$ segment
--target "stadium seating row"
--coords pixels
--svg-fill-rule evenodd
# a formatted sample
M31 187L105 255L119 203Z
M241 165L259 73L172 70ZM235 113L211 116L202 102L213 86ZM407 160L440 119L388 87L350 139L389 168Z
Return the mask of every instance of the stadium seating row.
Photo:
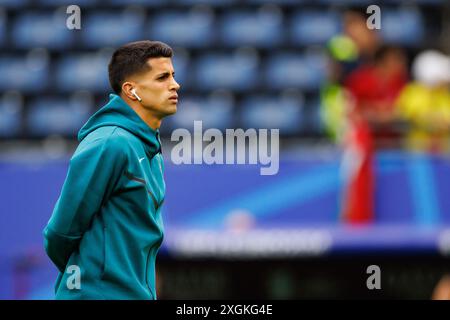
M210 53L202 55L194 59L190 59L188 54L181 52L174 57L175 76L178 82L186 89L193 89L200 91L219 89L228 89L243 92L254 89L263 88L273 89L298 88L304 90L311 90L318 89L326 77L326 67L327 61L324 53L315 51L299 53L291 52L279 52L262 61L256 50L248 49L240 49L231 54L223 53ZM107 66L111 55L111 51L77 54L67 54L51 62L46 49L34 49L25 55L19 56L0 56L0 90L19 90L25 93L34 93L49 89L70 92L74 90L86 89L94 92L101 93L110 90L107 73Z
M100 5L114 6L116 5L120 6L134 4L139 4L151 7L188 5L205 4L213 6L229 6L244 2L246 4L260 4L273 3L281 5L313 4L336 5L367 5L374 2L370 0L308 0L246 0L242 1L236 0L105 0L77 0L76 4L82 7L92 7ZM10 8L21 7L32 4L42 7L65 5L73 4L73 0L0 0L0 5L5 6ZM443 3L446 0L409 0L410 3L434 5ZM405 2L404 0L384 0L385 3L392 4L401 4Z
M23 12L9 20L4 12L0 14L0 45L6 46L10 49L28 49L38 47L43 47L54 50L63 50L69 48L95 49L109 46L114 47L127 42L145 38L156 39L167 42L174 46L203 49L214 47L225 47L253 46L257 48L274 48L281 46L299 47L311 45L323 45L333 36L341 32L341 14L336 11L300 9L287 16L278 6L263 6L257 10L249 9L233 9L218 15L209 7L193 7L186 15L186 10L163 10L147 16L144 10L130 9L119 12L109 10L103 11L90 11L83 16L80 33L66 28L67 15L64 8L48 12ZM380 31L383 38L388 42L409 46L419 43L426 34L427 29L420 12L411 7L406 9L383 9L383 26ZM10 40L7 36L6 27L10 30Z
M188 96L181 99L177 113L174 117L167 118L161 130L163 134L170 134L171 130L182 127L193 131L193 122L201 119L204 128L217 128L222 130L228 128L278 128L283 135L299 134L305 132L315 132L319 134L321 129L318 102L317 98L305 100L299 92L289 92L278 95L250 95L238 103L230 92L219 91L207 96ZM77 131L93 112L102 105L95 102L89 93L80 91L67 98L48 96L32 99L24 108L24 102L20 94L12 92L4 95L0 99L0 137L6 138L15 136L20 134L23 120L29 136L42 137L54 134L59 134L67 136L75 136Z

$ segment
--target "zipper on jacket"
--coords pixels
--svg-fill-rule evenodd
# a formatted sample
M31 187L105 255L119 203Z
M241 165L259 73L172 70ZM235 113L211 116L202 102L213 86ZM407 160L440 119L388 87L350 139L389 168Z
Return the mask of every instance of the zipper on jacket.
M149 260L152 249L152 246L148 251L146 260L145 269L145 282L149 292L152 298L155 299L154 295L151 288L150 287L148 283L148 272ZM156 280L156 276L155 274L155 278Z

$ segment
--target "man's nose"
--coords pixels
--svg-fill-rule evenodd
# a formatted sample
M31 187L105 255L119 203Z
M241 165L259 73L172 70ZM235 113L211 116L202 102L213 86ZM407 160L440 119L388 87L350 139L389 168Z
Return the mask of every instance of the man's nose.
M169 89L174 90L178 91L180 88L180 86L178 82L174 79L173 80L171 86L172 87Z

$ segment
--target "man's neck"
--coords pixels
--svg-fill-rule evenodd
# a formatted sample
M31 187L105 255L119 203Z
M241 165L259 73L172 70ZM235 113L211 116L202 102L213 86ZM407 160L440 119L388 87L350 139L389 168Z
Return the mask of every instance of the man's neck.
M144 108L141 104L135 101L133 101L129 99L125 99L122 97L125 101L139 116L152 130L158 130L161 124L161 118L159 118L154 114L148 110Z
M159 128L161 124L161 119L156 117L156 116L141 106L131 106L133 109L140 117L151 129L155 130L159 129Z

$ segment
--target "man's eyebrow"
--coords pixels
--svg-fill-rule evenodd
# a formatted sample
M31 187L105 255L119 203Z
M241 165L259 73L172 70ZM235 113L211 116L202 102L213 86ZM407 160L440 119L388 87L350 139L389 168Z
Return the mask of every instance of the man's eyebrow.
M161 73L157 75L158 78L162 76L166 76L171 74L171 73L167 71L162 73ZM172 72L172 75L176 73L174 72Z

